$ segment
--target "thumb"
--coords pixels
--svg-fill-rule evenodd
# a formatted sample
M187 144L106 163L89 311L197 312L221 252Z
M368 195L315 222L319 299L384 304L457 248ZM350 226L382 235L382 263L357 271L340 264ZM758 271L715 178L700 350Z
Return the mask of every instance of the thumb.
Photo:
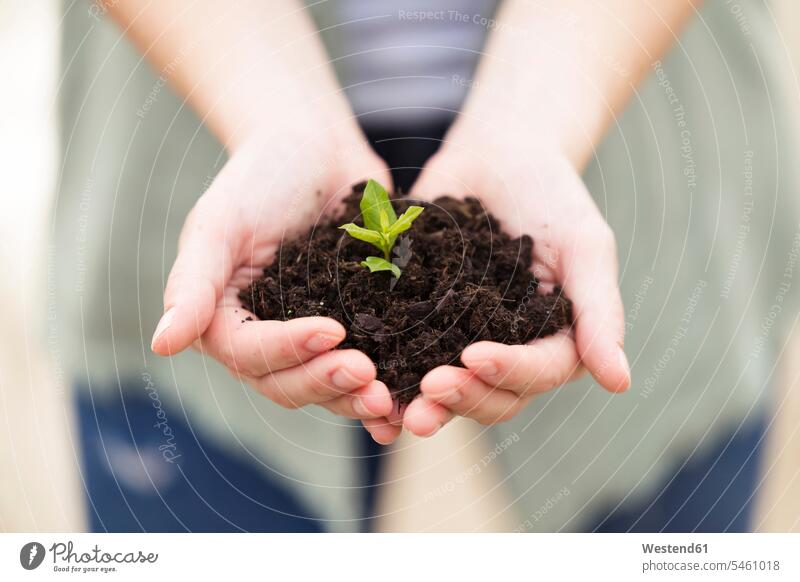
M626 391L632 381L629 364L623 348L623 341L625 329L624 310L617 280L617 264L616 247L610 229L586 227L583 231L585 236L564 252L565 265L564 290L573 303L576 344L583 363L600 385L612 392Z
M213 319L217 302L222 295L223 288L230 278L233 268L230 234L225 232L226 213L218 208L206 198L201 198L188 217L181 236L178 255L169 275L164 294L164 311L153 336L151 347L155 353L167 356L177 354L189 346L204 333Z

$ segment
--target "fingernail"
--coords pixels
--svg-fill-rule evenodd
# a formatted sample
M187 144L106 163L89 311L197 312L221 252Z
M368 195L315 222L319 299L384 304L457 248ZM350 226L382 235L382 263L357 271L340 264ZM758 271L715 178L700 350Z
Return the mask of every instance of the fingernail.
M443 426L443 424L439 424L437 428L426 436L429 438L432 437L440 431Z
M306 349L311 352L322 352L331 350L341 341L341 337L323 333L318 333L311 337L305 344Z
M383 442L376 437L376 436L371 433L370 434L370 435L374 441L378 444L383 446L387 446L392 443L391 442L391 440L389 443L385 442Z
M349 390L359 386L365 384L366 382L358 378L353 374L344 368L340 368L331 375L331 379L334 385L340 388Z
M357 415L365 417L373 416L371 412L367 408L365 404L361 398L356 397L353 402L353 408Z
M452 406L457 404L461 401L463 397L459 390L455 390L455 391L441 399L441 403L447 406Z
M158 339L170 326L174 317L176 308L172 307L162 316L155 330L151 344L151 348L153 347Z

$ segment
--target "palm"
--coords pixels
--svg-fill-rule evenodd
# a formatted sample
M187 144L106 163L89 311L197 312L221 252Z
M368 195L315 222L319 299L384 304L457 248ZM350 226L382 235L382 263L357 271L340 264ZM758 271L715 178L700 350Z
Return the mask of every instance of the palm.
M389 182L385 166L357 136L336 144L316 136L310 140L285 140L278 142L252 142L235 153L189 215L181 236L179 253L165 291L165 313L153 339L153 350L167 356L192 345L215 358L274 402L290 408L315 403L352 418L383 417L392 409L388 389L375 380L375 367L364 354L350 350L330 351L345 337L344 327L329 318L303 318L290 321L242 321L248 316L237 296L272 261L283 238L298 236L334 209L353 183L369 176Z
M442 194L477 197L498 218L507 232L516 236L527 234L534 239L533 268L545 291L556 285L561 286L574 305L575 322L571 329L547 338L538 339L525 346L507 346L482 341L465 349L461 359L465 367L444 366L430 371L421 382L422 395L405 410L403 425L418 435L431 435L454 414L470 417L483 423L499 422L517 414L537 393L554 388L583 374L586 367L603 386L612 391L625 390L629 382L629 372L620 349L623 328L622 309L616 282L617 264L612 234L590 197L576 171L563 159L540 153L520 162L520 153L488 159L465 155L463 151L447 145L426 166L412 193L416 198L431 199Z

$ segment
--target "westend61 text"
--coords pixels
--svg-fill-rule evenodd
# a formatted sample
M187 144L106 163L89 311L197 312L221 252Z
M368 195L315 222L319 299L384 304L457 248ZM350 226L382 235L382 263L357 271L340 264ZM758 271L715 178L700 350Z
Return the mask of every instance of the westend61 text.
M669 544L665 545L646 544L642 544L643 553L647 554L652 553L661 553L682 554L687 553L691 554L698 553L708 553L708 545L696 543L697 544L679 545L673 545Z

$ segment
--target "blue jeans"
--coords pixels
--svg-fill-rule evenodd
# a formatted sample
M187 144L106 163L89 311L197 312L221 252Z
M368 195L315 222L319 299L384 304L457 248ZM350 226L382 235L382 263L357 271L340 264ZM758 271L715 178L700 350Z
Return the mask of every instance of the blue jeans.
M324 532L324 524L294 497L289 483L275 480L245 461L227 453L192 430L179 411L163 410L162 416L168 420L169 433L156 426L160 414L146 394L139 390L113 402L93 403L86 391L79 391L77 406L83 456L83 470L91 528L100 532L225 532L246 531L269 532ZM640 504L601 513L589 531L610 532L748 531L765 429L765 422L752 422L734 434L727 435L709 452L690 459L649 499ZM363 529L367 531L378 474L378 448L364 430L363 451L370 482L365 489Z
M223 451L213 443L198 437L178 411L170 410L158 401L158 408L140 389L139 393L128 392L118 400L111 402L92 400L85 390L78 391L77 406L83 456L83 471L91 529L100 532L219 532L242 531L278 532L315 532L323 529L296 499L287 485L267 478L255 468Z
M720 436L709 452L693 456L676 465L668 478L650 498L641 503L601 512L589 531L604 532L750 532L766 429L766 422L763 415L748 421L737 431Z

